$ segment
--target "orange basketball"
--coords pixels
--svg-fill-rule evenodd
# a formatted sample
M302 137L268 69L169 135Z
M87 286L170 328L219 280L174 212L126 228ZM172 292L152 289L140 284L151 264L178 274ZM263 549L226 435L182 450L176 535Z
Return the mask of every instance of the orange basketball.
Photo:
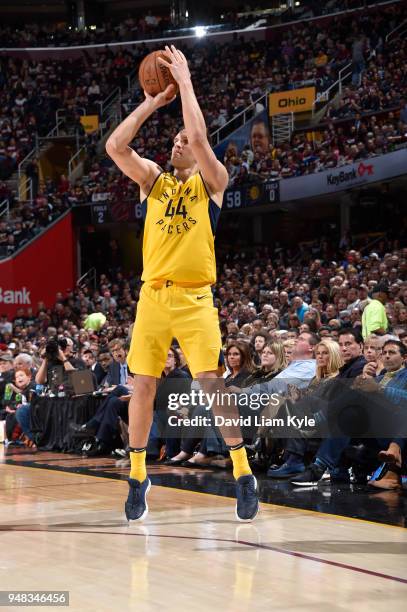
M161 57L170 63L171 62L170 58L166 55L165 51L159 50L148 54L142 61L139 68L139 79L142 89L152 96L155 96L166 89L168 85L173 84L175 88L172 94L173 95L178 92L178 86L169 69L158 61L158 58Z

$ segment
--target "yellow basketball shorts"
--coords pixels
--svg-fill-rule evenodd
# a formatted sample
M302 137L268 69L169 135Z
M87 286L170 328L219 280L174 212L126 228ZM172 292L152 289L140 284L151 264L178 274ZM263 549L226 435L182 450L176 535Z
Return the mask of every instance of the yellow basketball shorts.
M198 373L217 370L221 346L221 339L217 309L213 306L213 298L210 285L194 288L188 288L173 284L156 289L152 287L152 283L145 282L142 288L140 294L130 348L127 360L130 371L136 374L160 377L166 361L169 348L173 338L176 338L184 354L191 372L194 378Z

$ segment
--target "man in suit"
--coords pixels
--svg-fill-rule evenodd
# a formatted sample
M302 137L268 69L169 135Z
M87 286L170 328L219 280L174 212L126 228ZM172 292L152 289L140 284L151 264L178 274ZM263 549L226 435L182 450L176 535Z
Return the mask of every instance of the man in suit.
M93 351L89 347L82 352L82 358L86 365L87 369L90 369L93 373L96 381L97 387L101 386L105 381L108 374L109 368L112 363L112 358L109 351L102 350L99 354L97 361Z
M114 339L109 344L109 349L113 359L113 361L109 367L106 379L106 383L110 386L122 385L123 386L127 385L130 372L127 365L127 352L121 339Z
M127 354L123 342L119 339L115 339L108 344L113 360L108 369L105 381L110 391L105 400L99 407L94 417L84 425L71 424L71 428L76 436L85 437L94 437L94 443L90 449L83 454L90 457L109 454L114 445L114 441L118 433L119 417L128 423L128 403L132 389L132 381L126 360Z

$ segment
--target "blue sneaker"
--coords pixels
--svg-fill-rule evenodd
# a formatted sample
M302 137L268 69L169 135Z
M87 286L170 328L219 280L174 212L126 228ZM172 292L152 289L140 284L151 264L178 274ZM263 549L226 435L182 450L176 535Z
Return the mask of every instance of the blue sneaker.
M137 480L129 478L128 483L130 488L127 500L125 504L125 512L127 520L140 521L144 520L148 513L148 505L146 499L148 493L151 487L151 483L148 477L141 483Z
M282 464L279 468L269 468L266 475L270 478L284 478L288 477L295 476L304 472L305 470L305 465L301 462L296 463L286 463Z
M255 518L258 512L259 508L257 489L257 479L251 474L249 475L242 476L236 480L236 495L237 499L236 508L236 518L242 522L250 522Z

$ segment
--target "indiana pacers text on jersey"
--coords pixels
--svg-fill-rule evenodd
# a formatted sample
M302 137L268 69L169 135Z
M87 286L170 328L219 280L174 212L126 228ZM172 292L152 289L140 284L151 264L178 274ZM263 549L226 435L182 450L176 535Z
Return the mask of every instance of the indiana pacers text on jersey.
M214 243L214 235L220 212L219 207L211 200L200 173L194 174L184 183L179 182L175 176L170 173L161 173L157 178L149 194L142 204L145 223L143 245L143 281L164 279L179 283L212 284L216 281L216 269Z

